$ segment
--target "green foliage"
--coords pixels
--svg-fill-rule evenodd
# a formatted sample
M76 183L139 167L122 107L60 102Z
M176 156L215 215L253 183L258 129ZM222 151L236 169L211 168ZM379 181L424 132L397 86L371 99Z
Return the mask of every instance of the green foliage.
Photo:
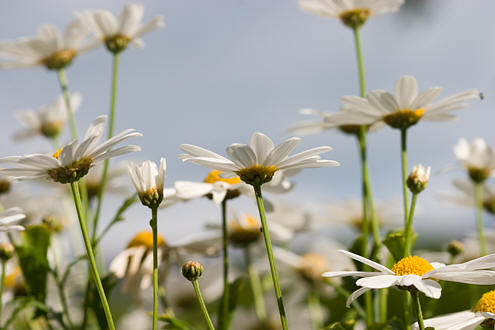
M158 320L163 322L166 323L162 328L162 329L179 330L193 330L193 328L186 322L178 319L174 316L170 314L163 314L158 316Z
M49 265L47 257L48 248L50 244L51 232L43 225L29 226L21 235L21 244L15 246L19 262L26 284L28 295L33 297L40 302L44 302L46 297L46 287L47 277L49 270Z

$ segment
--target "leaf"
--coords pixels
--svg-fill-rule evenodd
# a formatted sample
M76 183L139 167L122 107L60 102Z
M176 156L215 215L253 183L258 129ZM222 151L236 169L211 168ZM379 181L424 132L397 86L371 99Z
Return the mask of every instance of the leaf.
M179 330L192 330L193 328L186 322L178 319L171 315L167 314L163 314L158 316L158 320L167 323L163 328L164 329Z
M47 252L50 242L51 232L43 225L29 226L21 235L21 245L16 245L15 247L21 269L26 283L28 295L33 297L40 302L44 302L46 297L46 289L47 277L49 270L49 263L47 257Z

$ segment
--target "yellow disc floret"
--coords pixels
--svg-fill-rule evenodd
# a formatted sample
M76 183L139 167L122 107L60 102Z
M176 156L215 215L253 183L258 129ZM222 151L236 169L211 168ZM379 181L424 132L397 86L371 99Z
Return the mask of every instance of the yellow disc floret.
M410 256L400 260L393 266L392 270L395 274L399 276L408 275L416 275L421 276L430 271L434 269L432 265L429 262L422 258L417 256Z
M224 182L232 185L241 183L241 181L240 177L226 178L224 178L220 177L221 171L215 170L213 170L208 174L204 180L205 183L209 183L212 184L218 182Z
M142 231L135 235L128 244L127 246L128 248L133 247L137 247L141 246L152 249L153 245L153 233L150 231ZM158 234L157 240L157 244L158 246L163 245L165 245L165 242L163 238Z
M64 148L61 148L57 150L52 156L53 158L58 159L63 149Z
M494 290L484 293L477 303L473 311L476 312L484 312L495 313L495 290Z

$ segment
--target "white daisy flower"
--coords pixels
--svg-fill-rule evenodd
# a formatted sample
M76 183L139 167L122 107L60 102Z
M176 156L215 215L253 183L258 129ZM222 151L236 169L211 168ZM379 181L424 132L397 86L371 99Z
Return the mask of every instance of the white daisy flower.
M356 116L360 116L350 112L342 111L331 113L313 109L305 108L299 111L300 114L317 116L316 120L303 121L286 129L292 133L298 135L307 135L320 133L332 129L336 129L345 134L354 135L358 135L360 130L360 125L354 124L345 124L354 121ZM368 131L374 132L383 127L383 123L378 122L367 126Z
M23 226L15 224L19 221L26 218L26 216L21 208L17 207L12 207L0 213L0 232L22 231L25 229Z
M472 311L468 310L441 316L424 320L425 327L432 327L437 330L471 330L480 325L484 328L494 328L495 324L495 291L492 290L484 294L477 303ZM412 329L416 330L420 328L417 323L412 325Z
M472 207L475 201L474 198L475 195L473 183L466 179L457 179L452 182L454 186L458 192L457 194L442 193L438 196L443 200L451 202L459 205ZM483 184L483 189L482 194L483 200L482 202L484 210L489 213L495 215L495 186L492 184L490 184L485 181Z
M454 153L456 157L463 165L468 172L470 177L474 182L478 183L482 182L491 175L493 169L495 169L495 151L491 146L487 145L483 139L479 138L474 139L470 142L463 138L462 137L454 148Z
M76 12L76 16L80 18L99 40L105 43L107 49L113 53L118 53L126 48L129 43L137 47L144 47L144 42L139 38L151 31L164 26L164 20L162 16L158 16L143 25L141 21L143 17L144 9L143 5L139 4L126 4L117 19L113 14L106 10L101 10L91 11L87 10L80 12Z
M366 292L372 289L379 289L396 286L402 288L414 288L422 292L428 297L438 299L441 295L441 287L437 280L443 280L461 283L480 285L488 285L495 284L495 271L486 270L495 267L495 253L460 264L447 265L436 263L430 263L424 259L416 256L407 257L400 260L390 269L380 264L358 255L344 250L339 251L353 259L363 263L376 270L375 272L359 271L337 271L323 273L322 277L334 277L355 276L360 278L355 284L362 287L352 293L347 301L348 308L352 302Z
M140 150L140 147L133 145L125 146L110 150L114 145L133 137L142 135L133 129L128 129L100 144L100 140L103 134L107 118L107 116L98 116L90 125L83 140L74 139L62 148L57 151L53 156L44 154L34 154L23 156L13 156L1 158L0 163L13 165L13 167L5 169L0 169L0 175L9 176L16 179L37 179L46 178L61 183L70 183L78 180L87 174L90 168L100 161L121 155Z
M369 17L397 11L404 2L404 0L301 0L297 3L301 9L310 13L325 17L331 17L340 19L345 25L354 28L361 26Z
M406 129L422 120L433 121L447 121L457 119L451 112L455 110L467 107L469 105L465 101L481 98L478 90L467 90L450 96L435 102L434 101L443 90L439 87L433 87L418 94L418 87L416 79L411 76L401 76L396 83L393 95L383 90L377 90L369 92L365 98L354 96L344 96L341 100L343 104L341 110L350 112L355 115L353 119L348 121L347 124L367 125L382 122L393 128L400 129Z
M179 147L187 154L178 155L180 159L198 164L214 170L224 171L226 175L239 176L241 180L249 184L257 186L269 182L277 170L293 170L307 168L338 166L338 162L331 160L322 160L319 155L333 149L331 147L325 146L315 148L290 156L287 155L295 148L300 141L300 138L293 137L276 147L274 145L270 138L261 133L254 133L250 139L249 144L240 144L236 143L229 146L226 150L230 160L213 152L193 145L183 144Z
M42 107L35 111L33 110L26 110L16 114L17 119L23 124L24 128L14 133L14 140L22 140L33 137L38 135L42 135L48 138L55 138L61 131L68 119L65 100L61 94L52 105ZM82 100L82 95L78 93L70 93L70 102L73 113L76 112L80 105Z
M136 163L130 163L128 166L128 172L139 196L142 204L151 208L155 208L159 206L163 199L164 182L166 167L166 160L163 156L158 167L156 163L149 160L144 162L140 166Z
M77 55L93 48L97 45L93 42L85 42L89 32L82 20L76 18L69 23L63 34L59 31L57 27L50 25L43 25L38 28L38 35L34 37L25 37L21 38L16 41L0 41L0 56L4 57L7 61L0 63L0 69L22 68L42 66L52 70L58 70L68 66Z

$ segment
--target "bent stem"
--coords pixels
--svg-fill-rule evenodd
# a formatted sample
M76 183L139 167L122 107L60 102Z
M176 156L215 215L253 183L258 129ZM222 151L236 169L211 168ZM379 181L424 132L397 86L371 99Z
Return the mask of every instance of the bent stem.
M109 117L109 123L107 139L113 137L115 117L116 99L117 85L118 63L119 58L118 54L114 54L113 59L113 69L111 91L111 99ZM104 160L104 164L101 181L98 192L97 197L97 205L94 217L93 218L93 234L92 239L94 243L97 233L97 229L99 217L101 212L102 205L105 186L108 173L109 163L109 159Z
M192 282L196 295L202 311L204 317L207 323L208 328L209 330L213 330L215 329L212 322L210 317L206 306L201 294L198 282L197 280L192 281Z
M158 310L158 293L159 289L158 282L158 251L157 244L158 240L157 221L157 207L152 207L152 218L150 222L153 234L153 330L157 330Z
M486 250L486 242L484 234L484 228L482 216L483 206L483 195L482 197L483 183L474 183L475 195L475 202L476 218L477 224L478 238L480 246L480 252L482 256L486 255L487 251Z
M221 305L221 309L219 315L219 329L228 329L229 319L229 292L228 271L229 267L228 252L228 242L227 221L226 204L228 200L224 199L221 204L222 222L222 239L223 261L223 293Z
M249 278L251 288L254 300L255 310L257 316L259 321L263 324L266 320L266 311L262 287L260 279L257 271L255 267L252 263L249 245L244 248L244 256Z
M65 101L67 113L69 120L69 124L72 138L75 139L78 137L76 124L70 100L70 96L68 92L67 80L64 69L59 69L58 72L58 79L61 90Z
M114 330L115 328L113 321L112 316L102 284L98 272L90 239L87 231L86 224L82 207L78 183L72 181L71 186L72 193L78 216L80 226L88 258L90 265L91 272L93 276L94 280L100 299L102 305L104 310L109 329Z
M414 307L417 318L417 320L419 327L420 330L424 330L425 329L424 325L423 318L419 296L417 291L410 291L413 302Z
M416 202L418 194L414 193L413 192L412 197L411 204L406 225L405 232L404 258L411 255L413 237L412 232L412 225L413 221Z
M288 328L285 309L284 307L281 289L280 288L276 266L274 259L270 237L268 227L266 220L264 206L263 202L261 189L261 185L254 185L253 187L255 192L257 204L260 216L262 227L263 234L265 242L271 272L272 280L274 285L277 302L281 321L282 329L287 330Z

